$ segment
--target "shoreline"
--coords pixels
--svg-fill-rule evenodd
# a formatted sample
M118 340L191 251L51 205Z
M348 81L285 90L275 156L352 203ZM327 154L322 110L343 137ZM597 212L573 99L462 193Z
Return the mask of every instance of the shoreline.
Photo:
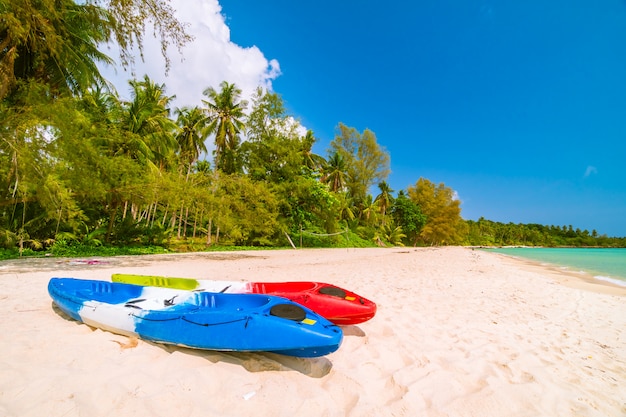
M548 262L535 260L514 255L505 254L497 252L490 252L491 254L515 261L519 263L521 267L529 267L533 272L540 273L544 270L550 273L549 275L554 276L557 281L562 284L574 288L608 294L619 295L626 296L626 281L623 286L606 279L599 278L585 271L575 271L567 267Z
M46 259L40 263L0 261L0 367L0 415L9 417L156 416L186 415L191 416L382 416L533 417L538 415L589 416L622 415L626 410L626 388L621 382L626 376L626 289L582 280L579 275L503 255L461 247L425 248L310 249L150 255L79 259ZM362 324L343 327L344 339L339 350L323 358L305 359L272 354L201 351L147 342L94 329L69 319L56 312L46 289L49 278L56 276L109 280L112 273L129 273L237 281L323 281L349 289L377 303L379 310L373 319Z

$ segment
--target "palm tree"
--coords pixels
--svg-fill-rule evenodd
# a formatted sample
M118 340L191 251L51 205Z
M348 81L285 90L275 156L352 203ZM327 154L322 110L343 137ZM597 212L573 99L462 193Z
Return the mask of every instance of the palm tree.
M96 85L85 92L81 97L79 103L80 110L86 111L90 118L91 123L102 124L109 128L118 124L121 110L121 103L118 97L113 93L108 90Z
M113 156L125 156L130 160L138 163L133 163L136 169L146 167L148 173L165 170L168 158L174 154L177 145L174 137L178 128L175 122L169 118L169 104L173 97L169 97L164 94L165 86L154 83L146 75L142 81L133 80L129 82L132 88L132 101L121 103L119 121L118 125L123 134L116 137L111 149ZM108 205L109 219L106 238L110 240L116 219L118 209L123 206L124 217L129 206L136 209L136 202L131 197L129 188L122 185L127 179L122 178L122 183L117 184L118 188L108 192Z
M206 174L210 174L211 173L211 169L210 162L206 160L198 160L195 165L195 172Z
M216 168L228 174L233 173L237 171L236 160L236 155L240 142L239 136L245 126L243 120L245 116L244 112L247 106L247 101L240 100L241 90L234 85L224 81L220 84L221 90L220 92L211 87L204 90L203 94L209 98L209 101L203 100L203 103L208 107L209 123L206 130L206 134L215 134L215 150L214 152Z
M187 167L187 177L189 174L193 164L197 161L201 153L207 152L205 141L206 137L206 127L208 120L202 110L198 106L191 108L185 107L181 109L176 109L175 112L177 116L177 124L181 130L176 137L178 144L181 158L183 162Z
M370 194L367 194L361 205L362 208L360 214L365 216L365 220L366 224L371 224L375 222L377 214L379 208L374 200Z
M324 165L326 161L322 156L313 153L312 148L316 140L312 131L307 129L306 135L301 138L301 154L303 158L304 166L314 172L319 171Z
M346 222L354 220L355 216L353 210L353 205L349 196L345 193L341 193L337 196L339 204L337 210L339 216L339 220L345 220Z
M335 152L329 159L326 166L322 170L322 176L321 181L329 185L331 191L336 192L343 190L345 188L346 180L346 163L341 153Z
M155 164L159 163L161 168L163 168L167 157L175 147L176 143L173 134L177 132L178 126L169 117L169 104L174 97L165 96L165 87L155 83L146 75L142 81L133 80L129 82L133 90L133 100L125 104L122 119L122 125L129 134L130 140L123 144L122 151L142 161Z
M381 192L374 200L378 205L380 212L382 216L382 224L384 227L385 221L385 217L387 210L393 203L393 198L392 194L394 190L392 190L385 180L377 184Z
M407 236L404 234L401 226L394 226L392 223L391 225L383 227L383 235L386 241L396 246L405 246L401 240Z
M21 0L5 0L0 8L0 14L8 13L12 19L2 19L3 24L0 29L0 100L10 94L19 80L33 80L46 83L54 94L65 93L79 94L95 84L102 85L106 84L97 67L97 63L113 64L112 59L97 49L99 45L107 43L116 27L115 21L106 9L90 4L79 4L72 0L30 2Z
M160 40L167 71L171 62L166 54L168 46L175 45L179 50L193 38L185 32L185 25L177 20L168 1L152 1L149 8L144 0L109 1L105 0L78 1L72 0L39 0L35 1L13 0L1 0L0 5L0 93L0 99L12 94L19 80L35 80L46 84L51 87L54 94L69 92L76 95L92 85L106 83L96 66L97 62L112 63L111 59L96 48L114 39L119 47L121 65L127 67L133 62L138 50L143 54L143 42L147 21Z

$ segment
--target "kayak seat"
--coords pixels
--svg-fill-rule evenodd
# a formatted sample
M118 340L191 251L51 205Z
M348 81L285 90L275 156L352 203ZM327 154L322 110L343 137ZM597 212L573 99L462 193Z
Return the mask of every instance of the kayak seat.
M303 321L306 317L306 311L296 304L277 304L272 306L270 310L270 314L274 316L298 322Z
M320 288L319 293L323 294L337 297L341 298L345 298L346 296L346 292L340 288L331 286L325 286L325 287Z

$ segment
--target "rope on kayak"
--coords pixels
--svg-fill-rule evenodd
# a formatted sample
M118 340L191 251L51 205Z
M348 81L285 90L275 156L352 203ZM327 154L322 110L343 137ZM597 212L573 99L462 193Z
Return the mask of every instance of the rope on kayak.
M243 327L247 328L249 320L252 318L248 316L247 316L243 318L224 322L216 323L201 323L195 322L186 318L185 316L181 316L180 318L184 321L193 324L205 327L230 324L238 322L245 321L245 326Z
M161 319L148 318L140 316L130 313L129 315L138 319L145 320L145 321L160 322L172 321L177 320L182 318L180 317L173 317L169 318ZM135 308L137 306L131 306Z
M202 323L196 322L185 317L186 316L181 316L162 319L142 317L134 314L129 314L132 316L139 319L147 321L158 322L163 322L177 320L182 320L191 324L192 324L204 327L208 327L222 325L230 324L238 322L245 321L245 328L247 328L249 320L251 320L250 315L240 319L216 323Z

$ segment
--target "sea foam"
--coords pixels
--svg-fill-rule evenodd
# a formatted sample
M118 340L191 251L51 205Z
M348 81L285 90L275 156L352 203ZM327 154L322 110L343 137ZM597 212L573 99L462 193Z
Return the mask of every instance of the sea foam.
M610 277L604 276L594 276L595 279L603 281L612 283L613 284L621 286L626 287L626 281L622 279L618 279Z

